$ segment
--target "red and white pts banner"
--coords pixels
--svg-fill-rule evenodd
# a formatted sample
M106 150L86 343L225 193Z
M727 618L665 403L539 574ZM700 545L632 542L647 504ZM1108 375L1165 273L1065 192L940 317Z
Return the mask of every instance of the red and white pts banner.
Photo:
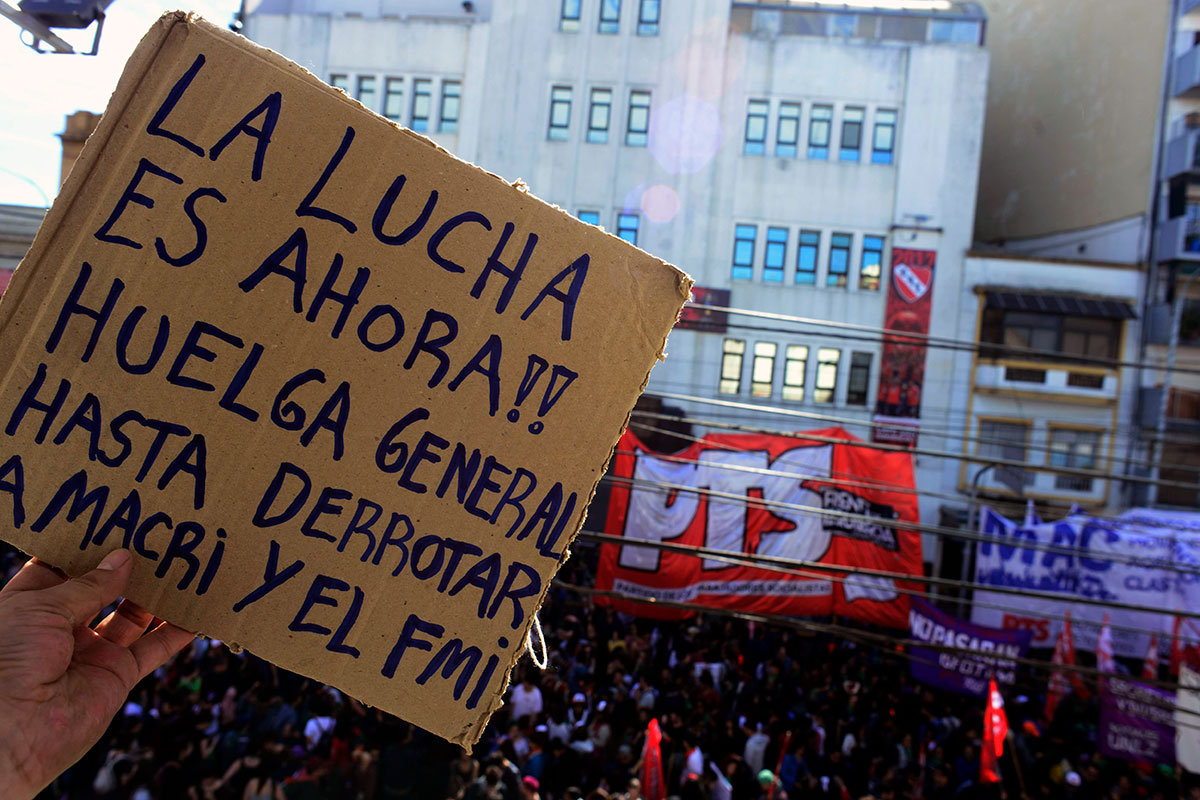
M897 590L921 588L923 569L920 535L894 526L897 520L916 522L919 518L914 486L910 455L856 446L857 440L838 427L789 436L711 434L678 454L668 455L650 451L629 431L620 439L615 456L606 532L629 539L629 544L603 544L596 587L638 597L763 613L814 616L835 614L901 629L908 626L908 596ZM896 572L913 576L913 581L822 571L800 576L638 545L637 540L703 547L735 554L764 555L799 561ZM683 618L690 612L616 599L615 606L647 617Z

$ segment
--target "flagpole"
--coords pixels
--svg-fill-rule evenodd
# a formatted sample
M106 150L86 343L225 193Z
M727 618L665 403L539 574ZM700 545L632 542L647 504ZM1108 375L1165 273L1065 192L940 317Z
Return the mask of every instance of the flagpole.
M1015 751L1015 746L1010 746L1009 750L1009 754L1014 765L1018 779L1019 785L1021 790L1022 800L1027 800L1030 796L1027 791L1021 767ZM1015 743L1015 733L1013 734L1013 743Z

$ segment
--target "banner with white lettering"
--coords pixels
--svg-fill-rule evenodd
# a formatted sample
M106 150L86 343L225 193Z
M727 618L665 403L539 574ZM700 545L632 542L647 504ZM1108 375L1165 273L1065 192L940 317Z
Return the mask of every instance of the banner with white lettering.
M712 434L673 456L650 451L628 430L620 440L613 461L613 485L605 531L632 541L602 546L597 587L651 600L692 603L755 612L814 616L836 614L880 625L906 627L909 599L901 590L920 588L923 569L920 536L914 531L893 527L897 520L917 522L918 514L914 485L910 455L855 446L858 440L838 427L788 436ZM798 575L635 544L638 540L708 548L735 555L770 556L791 560L913 575L911 582L846 571L818 570ZM641 603L603 599L626 611L659 618L682 618L689 612Z
M1003 630L974 624L957 618L918 598L912 598L909 615L911 636L915 644L910 648L912 676L925 683L959 693L982 697L987 695L989 673L1001 686L1012 687L1016 679L1016 659L1024 656L1032 638L1031 631ZM928 644L934 647L923 647L915 643Z
M1176 730L1174 717L1175 693L1120 678L1112 677L1107 680L1101 699L1099 748L1102 755L1133 761L1147 761L1153 764L1174 765L1176 756L1175 744Z
M975 581L982 586L1017 588L1059 595L1061 599L1045 599L978 589L974 592L973 622L994 627L1033 631L1033 647L1051 647L1062 626L1062 614L1070 610L1077 649L1094 650L1105 607L1082 600L1095 600L1152 607L1162 612L1146 612L1110 609L1115 655L1143 660L1152 632L1163 642L1170 642L1175 612L1200 609L1200 515L1135 508L1115 518L1099 518L1080 513L1055 521L1025 527L986 508L982 510L980 532L984 539L976 545Z

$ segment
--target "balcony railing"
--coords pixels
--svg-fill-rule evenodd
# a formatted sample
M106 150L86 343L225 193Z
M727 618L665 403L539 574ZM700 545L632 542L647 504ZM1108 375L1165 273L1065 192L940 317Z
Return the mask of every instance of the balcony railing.
M1200 177L1200 129L1192 128L1186 128L1182 134L1170 140L1167 146L1163 167L1163 178L1167 179L1186 174L1194 174Z
M1174 95L1195 98L1200 98L1200 46L1190 49L1176 59L1173 89Z
M1157 258L1161 261L1179 260L1200 263L1200 220L1190 219L1185 215L1164 221L1159 225Z
M977 391L998 392L1020 392L1024 394L1044 394L1060 399L1064 395L1077 397L1084 401L1115 401L1117 393L1117 372L1100 368L1050 362L1004 360L981 360L977 367L975 386Z

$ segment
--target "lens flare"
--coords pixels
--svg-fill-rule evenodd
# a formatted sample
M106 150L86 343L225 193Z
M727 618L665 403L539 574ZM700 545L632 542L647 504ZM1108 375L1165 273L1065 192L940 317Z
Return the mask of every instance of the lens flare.
M664 103L651 118L648 147L659 166L669 174L692 174L700 171L710 163L720 147L721 141L720 116L717 107L710 102L685 93Z

